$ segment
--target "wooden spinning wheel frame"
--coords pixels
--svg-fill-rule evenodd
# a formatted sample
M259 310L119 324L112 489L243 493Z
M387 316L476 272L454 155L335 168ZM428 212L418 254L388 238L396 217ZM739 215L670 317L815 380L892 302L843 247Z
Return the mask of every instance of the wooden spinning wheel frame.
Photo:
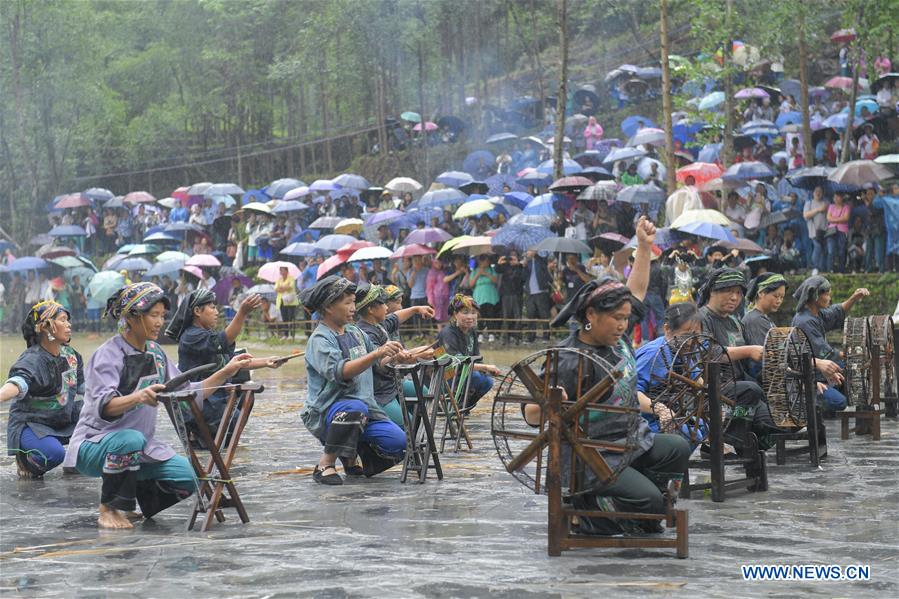
M880 393L889 397L895 397L897 393L897 383L894 362L894 352L896 351L894 335L894 325L891 315L875 315L868 318L869 339L872 345L877 347L880 364Z
M847 317L844 324L843 339L843 349L845 360L846 391L849 402L857 406L865 407L877 402L876 400L872 401L870 385L871 355L871 339L868 319L863 317Z
M803 353L812 356L812 349L807 337L801 329L793 327L774 327L766 333L762 366L762 386L769 404L772 418L777 426L784 429L798 429L806 426L808 419L805 397L805 388L807 377L803 370ZM814 357L811 362L814 370Z

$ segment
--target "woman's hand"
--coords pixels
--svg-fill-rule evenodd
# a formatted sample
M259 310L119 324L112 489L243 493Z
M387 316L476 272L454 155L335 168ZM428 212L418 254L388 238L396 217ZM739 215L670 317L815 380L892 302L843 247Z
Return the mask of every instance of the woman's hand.
M238 310L242 315L246 315L261 305L261 296L255 293L245 298L241 303Z
M134 393L138 400L138 403L153 407L157 407L157 394L161 392L165 389L165 385L156 383Z
M820 359L815 361L816 368L829 380L835 379L837 377L842 375L842 369L836 362L824 359Z
M264 366L271 369L277 369L286 362L278 361L277 356L273 357L269 357Z
M483 364L481 369L482 371L493 376L501 376L502 372L494 365L487 364Z
M638 244L646 246L651 246L654 241L656 233L656 227L651 221L644 216L641 216L636 225L636 233L638 241Z
M376 354L379 359L388 358L392 358L404 350L403 346L399 342L393 341L389 341L383 345L376 350L375 349Z
M435 313L434 309L430 306L417 306L417 313L420 317L430 319L434 317Z
M229 378L234 375L243 368L249 366L249 362L253 360L253 356L247 353L235 355L223 369L227 374Z
M870 296L870 291L866 288L859 288L855 290L852 296L852 299L857 300L861 298Z

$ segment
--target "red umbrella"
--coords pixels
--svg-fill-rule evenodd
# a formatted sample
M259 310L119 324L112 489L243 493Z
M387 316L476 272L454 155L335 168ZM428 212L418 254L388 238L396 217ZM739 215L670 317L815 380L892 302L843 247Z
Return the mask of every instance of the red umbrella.
M856 39L857 35L854 29L840 29L831 35L831 40L836 43L845 43L850 42Z
M398 250L391 255L390 259L400 259L418 255L426 255L437 254L436 250L420 244L411 244L409 245L401 246Z
M571 176L567 177L564 177L554 182L549 188L552 191L580 191L593 185L593 181L585 177L577 176Z
M323 278L332 271L347 262L350 254L345 252L341 253L338 253L324 260L318 267L316 279L318 280Z
M724 170L718 165L714 163L695 162L677 170L676 175L677 181L685 183L687 176L693 176L696 186L701 186L707 182L719 177L723 174Z
M143 191L134 191L136 192L131 192L124 196L123 201L125 203L131 203L135 204L140 203L152 203L156 202L156 198L152 195L147 192Z
M178 188L172 192L171 197L182 201L182 205L189 200L189 196L188 192L189 186L184 186Z
M427 121L425 124L425 131L434 131L438 129L438 126L433 122ZM413 127L413 131L421 131L422 126L420 122Z
M65 196L56 203L55 208L62 209L83 207L84 206L91 206L91 201L80 193L76 193L72 194L69 194Z
M373 247L375 244L371 242L361 240L357 240L346 244L338 249L337 252L338 255L344 254L347 258L351 255L356 251L363 248L369 247Z
M839 76L835 76L829 80L824 84L824 87L832 89L844 89L848 90L852 88L852 78L848 77ZM861 87L859 84L859 90Z

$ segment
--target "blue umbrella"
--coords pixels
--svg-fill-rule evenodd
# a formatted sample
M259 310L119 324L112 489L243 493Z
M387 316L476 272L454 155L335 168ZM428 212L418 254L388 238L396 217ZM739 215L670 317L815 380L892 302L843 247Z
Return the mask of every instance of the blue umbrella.
M562 168L564 176L568 176L581 171L583 169L582 165L574 160L565 158L563 161ZM543 162L537 167L537 171L544 174L552 176L554 173L555 165L554 160L550 159ZM522 182L520 178L518 182Z
M790 112L780 113L775 122L778 129L782 128L788 124L800 124L802 121L802 113L795 111L788 111Z
M184 222L175 222L170 224L165 227L165 232L171 233L172 232L180 232L187 231L202 232L203 228L195 224Z
M627 138L631 138L639 129L648 127L653 128L657 127L655 123L649 118L638 115L634 115L625 118L621 124L621 130Z
M275 181L265 188L262 191L271 198L281 199L285 193L291 190L305 185L305 183L300 180L291 178L284 178ZM246 193L244 197L246 199Z
M720 143L710 143L703 146L697 157L697 161L711 163L715 162L718 158L721 152L722 144Z
M633 204L647 203L652 204L659 204L665 201L666 197L665 192L656 186L651 184L642 184L636 185L626 186L619 191L616 197L617 201Z
M848 121L848 112L844 112L831 115L824 120L822 124L823 128L833 128L841 131L845 129ZM853 127L860 127L864 122L864 120L860 118L855 118L853 122Z
M94 201L104 202L110 200L116 196L110 190L103 188L98 188L90 188L82 192L83 195Z
M366 226L375 226L383 224L388 224L403 217L405 213L403 211L395 209L391 209L379 212L378 212L371 215L366 221Z
M7 272L21 272L31 270L43 269L49 266L48 262L38 257L25 256L17 258L12 264L7 266Z
M252 202L266 203L273 198L261 190L257 189L251 189L244 193L241 199L241 204L246 204Z
M680 232L716 240L723 241L736 242L736 238L722 226L714 223L695 221L677 228Z
M474 180L473 176L466 172L454 171L446 171L436 177L437 182L450 187L459 187Z
M517 183L524 185L546 186L553 182L552 175L542 173L538 171L534 170L516 179Z
M180 271L184 265L184 261L178 260L171 260L169 261L158 262L152 265L150 269L145 272L145 277L169 275Z
M53 237L80 237L88 235L86 232L81 226L75 225L57 225L50 230L47 234Z
M761 179L775 176L774 171L764 163L756 161L749 161L735 164L728 168L721 177L723 181L747 181L753 179Z
M309 208L309 206L301 202L294 200L289 200L285 201L282 201L271 211L276 214L279 214L304 210Z
M507 224L514 225L518 225L522 224L531 225L537 225L545 227L549 227L554 217L546 214L529 214L521 213L510 218Z
M311 256L317 253L320 253L324 251L315 247L316 244L304 242L296 242L290 244L279 252L281 254L291 256Z
M307 233L312 237L313 241L318 240L321 236L321 230L317 229L304 229L289 239L288 243L300 242L305 241L305 237Z
M467 195L456 189L443 189L426 192L417 203L417 207L422 208L439 208L461 204L467 199Z
M646 156L646 152L636 147L626 147L622 148L616 148L609 152L603 161L604 164L612 164L615 162L622 160L629 160Z
M333 179L333 182L337 184L342 188L354 189L360 191L366 190L372 185L363 177L355 174L345 173Z
M309 187L310 191L315 191L326 192L335 191L343 189L343 187L331 180L323 179L318 179L313 182Z
M142 241L146 243L180 243L181 239L169 233L162 231L158 231L145 236Z
M350 235L334 234L324 236L314 243L315 248L332 252L347 244L357 240L357 238Z
M513 191L508 193L507 193L502 196L505 202L521 210L522 210L535 198L528 193L521 191Z
M879 106L875 100L869 99L860 99L856 101L855 108L855 116L858 117L862 115L862 110L867 109L871 116L875 114L879 111ZM848 112L848 107L843 110Z
M509 186L512 192L521 192L525 191L525 187L518 183L516 177L511 174L494 174L484 180L484 181L488 186L488 193L493 196L498 195L502 195L503 191L503 186Z
M608 180L613 180L616 178L607 169L599 166L591 166L584 169L576 175L583 176L595 181Z
M495 172L495 156L491 152L484 150L477 150L468 154L463 161L463 171L478 179L483 179ZM459 185L452 185L457 187Z
M523 210L522 214L527 215L535 215L554 216L555 212L554 203L555 199L552 193L547 193L538 196L528 203Z
M128 257L116 263L115 267L117 270L136 271L145 271L151 269L154 264L143 258Z
M492 238L491 245L496 246L503 246L523 252L527 251L531 247L536 245L548 237L554 237L557 235L544 226L523 224L507 224L500 228L496 235Z
M519 138L515 134L507 132L503 132L492 135L485 140L485 144L490 144L513 140L517 140Z

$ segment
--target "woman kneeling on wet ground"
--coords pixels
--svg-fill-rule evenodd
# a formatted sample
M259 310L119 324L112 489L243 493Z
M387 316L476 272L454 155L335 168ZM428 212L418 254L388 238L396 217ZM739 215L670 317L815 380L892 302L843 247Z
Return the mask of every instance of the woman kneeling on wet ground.
M313 480L319 484L339 485L344 482L335 469L335 461L340 458L346 474L372 476L389 468L401 460L406 449L406 436L403 430L392 422L375 400L372 367L376 363L385 364L404 350L397 341L388 341L376 348L366 334L354 325L356 285L342 277L328 276L302 292L301 303L307 311L318 313L320 321L310 337L305 355L308 383L308 395L301 415L304 425L325 447L313 474ZM363 461L361 467L356 464L357 452Z
M656 228L644 217L637 224L638 245L633 268L626 286L613 277L604 277L586 284L577 292L552 322L552 326L564 326L573 315L580 324L580 329L560 343L559 347L576 349L594 354L623 374L601 404L639 407L644 413L651 410L649 399L637 390L637 368L628 332L646 315L642 300L648 287L651 250ZM680 481L687 468L691 450L687 441L679 435L652 433L646 420L640 417L633 432L631 416L609 413L590 418L588 433L589 438L623 444L630 436L636 444L629 464L611 485L571 497L574 507L582 509L662 514L665 510L664 494L671 481ZM569 399L575 400L578 389L588 389L611 374L597 363L589 362L589 371L579 380L580 356L574 352L560 352L557 367L560 383ZM624 532L662 532L658 521L624 521L593 517L579 517L578 531L583 534L609 535ZM524 415L530 424L539 423L539 406L529 406ZM612 468L618 466L619 454L602 451L603 457ZM587 468L586 487L596 483L596 475ZM562 464L570 464L570 448L563 452ZM566 480L570 473L562 472Z
M7 429L8 452L16 455L19 478L38 478L62 463L65 455L64 445L73 433L83 402L75 397L83 393L84 375L81 355L68 345L71 337L71 324L68 311L60 304L53 301L43 301L30 308L21 329L28 348L19 357L10 370L8 380L0 389L0 402L12 400Z
M388 314L386 291L381 286L364 283L358 286L355 296L356 300L357 325L367 336L377 349L396 336L400 325L416 314L423 319L433 318L434 310L429 306L414 306ZM374 399L394 423L401 427L405 426L398 396L399 391L395 371L388 365L377 362L373 365ZM428 345L402 352L393 358L395 363L413 363L419 359L425 360L433 357L434 351ZM402 384L402 391L405 397L415 397L416 393L412 381L406 379Z
M64 466L75 467L83 474L102 478L98 525L104 528L132 528L131 519L142 517L134 512L136 503L140 506L142 516L148 518L189 496L198 486L193 469L187 459L176 454L172 448L155 437L157 416L157 394L163 390L166 381L180 374L156 340L164 324L169 301L159 287L151 283L141 282L124 286L108 300L106 313L118 322L118 334L99 347L90 359L86 372L84 404L65 457ZM234 358L225 366L201 382L189 384L189 389L197 391L198 402L236 373L251 356L244 354Z

